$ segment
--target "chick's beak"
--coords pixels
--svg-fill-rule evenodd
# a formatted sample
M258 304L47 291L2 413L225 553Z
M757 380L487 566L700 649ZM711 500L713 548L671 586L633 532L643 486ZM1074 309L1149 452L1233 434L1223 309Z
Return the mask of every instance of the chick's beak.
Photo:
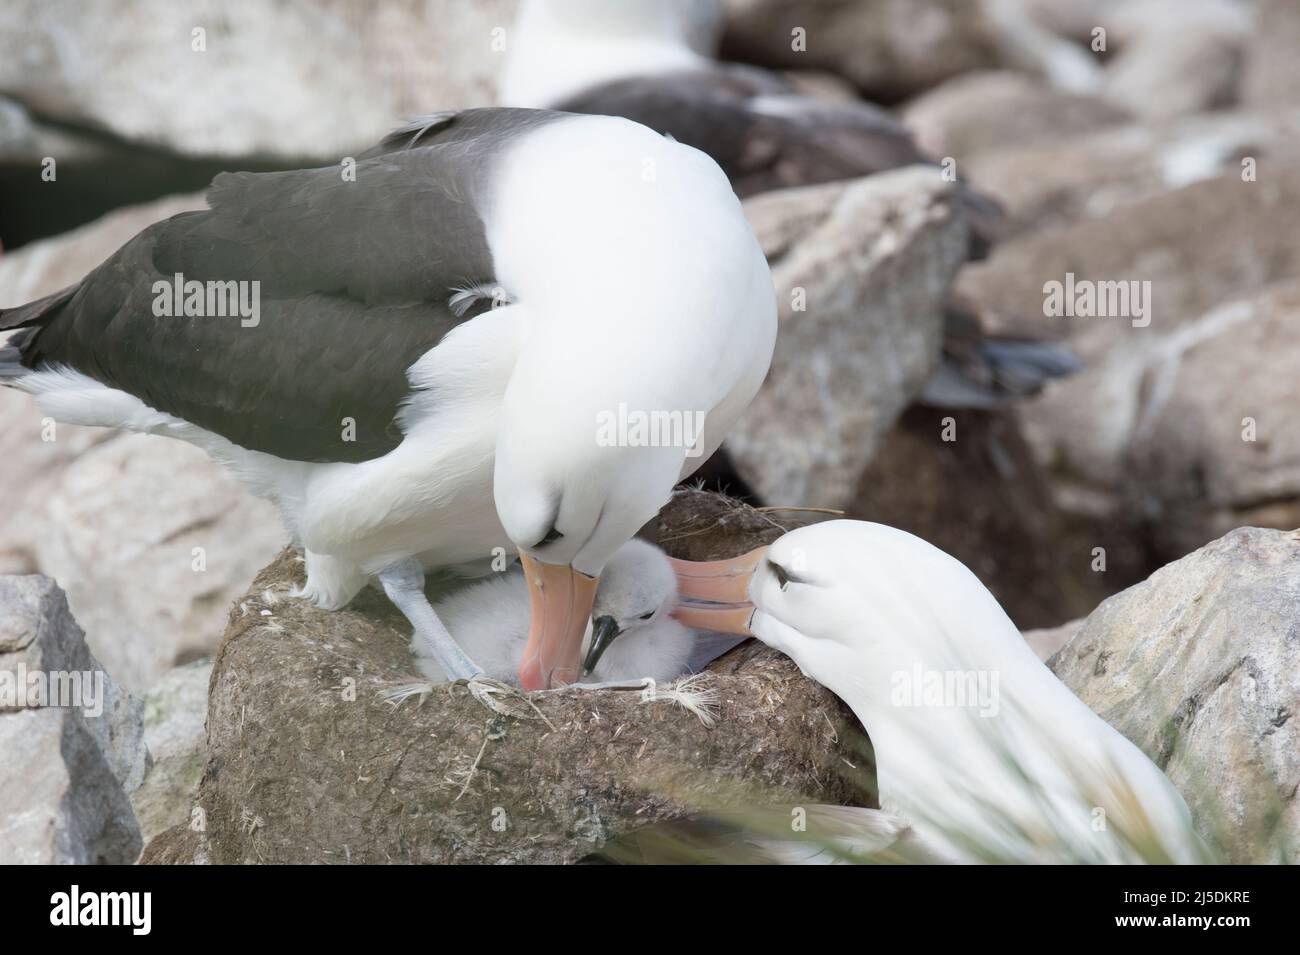
M530 634L524 650L519 672L521 688L530 691L562 686L577 681L582 655L582 643L591 614L598 578L588 576L567 565L545 564L526 554L520 554L530 595L531 613Z
M607 649L622 632L615 618L611 616L605 615L594 619L592 639L583 663L582 675L584 679L592 672Z

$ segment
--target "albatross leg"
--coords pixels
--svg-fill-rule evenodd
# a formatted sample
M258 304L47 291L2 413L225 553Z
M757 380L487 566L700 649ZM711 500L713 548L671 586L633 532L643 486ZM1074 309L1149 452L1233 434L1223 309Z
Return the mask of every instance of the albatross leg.
M437 615L424 592L425 577L423 568L417 558L408 558L389 565L379 572L378 577L388 597L413 626L415 638L428 648L438 666L449 681L471 680L485 673L463 651Z

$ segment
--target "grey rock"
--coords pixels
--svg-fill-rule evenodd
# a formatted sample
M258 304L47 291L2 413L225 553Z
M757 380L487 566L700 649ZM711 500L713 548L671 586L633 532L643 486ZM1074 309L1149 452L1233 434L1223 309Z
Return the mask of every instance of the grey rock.
M956 158L959 174L986 189L981 176L963 167L966 160L990 150L1002 150L1091 133L1130 121L1131 113L1096 96L1054 89L1033 77L1008 71L970 73L954 78L906 104L902 117L915 134L919 145L933 156Z
M1234 863L1291 861L1300 845L1300 683L1300 617L1300 533L1242 527L1156 572L1145 582L1112 597L1095 610L1052 662L1054 671L1079 698L1149 755L1184 795L1199 830Z
M253 0L237 0L212 8L163 0L119 0L89 8L70 0L16 0L0 8L0 90L43 116L108 130L125 140L165 147L189 155L341 158L369 145L401 119L443 108L491 105L499 63L492 30L511 25L514 0L491 0L470 4L447 0L418 3L395 0L359 5L347 0L268 4ZM193 30L204 29L205 50L195 50Z
M935 168L916 166L850 182L768 193L748 200L744 207L768 255L777 291L780 325L774 358L765 384L727 441L740 471L765 501L840 507L851 499L860 474L899 415L918 394L937 366L942 336L942 308L949 284L966 255L967 226L955 207L956 191Z
M1058 499L1070 511L1115 518L1137 503L1140 514L1150 512L1140 498L1161 495L1163 489L1131 480L1131 452L1140 425L1162 420L1152 412L1164 398L1168 372L1189 348L1226 330L1242 312L1220 310L1264 287L1300 275L1300 247L1295 242L1291 210L1300 199L1300 176L1284 165L1268 165L1257 182L1243 182L1240 175L1223 176L1122 206L1105 216L1028 236L999 247L989 260L966 269L958 280L958 292L978 305L985 324L997 330L1016 328L1036 335L1065 335L1086 366L1082 373L1053 383L1038 399L1021 410L1026 436L1053 478ZM1063 282L1069 272L1078 280L1151 282L1150 325L1136 328L1130 318L1044 318L1045 282ZM1239 437L1219 451L1228 455L1241 445Z
M1292 107L1300 100L1300 59L1296 53L1300 46L1300 7L1291 0L1255 0L1255 27L1248 41L1241 95L1244 104L1266 104L1281 107Z
M1288 528L1300 526L1300 431L1290 413L1300 398L1300 352L1279 344L1300 341L1300 280L1272 285L1251 296L1216 309L1175 340L1147 367L1144 384L1152 393L1135 425L1127 458L1134 484L1147 490L1133 503L1152 524L1158 548L1164 553L1184 553L1243 524Z
M1000 41L999 50L1007 65L1041 78L1054 88L1067 92L1093 94L1102 87L1104 69L1098 56L1091 48L1091 32L1097 24L1103 22L1098 14L1107 0L1082 0L1068 3L1068 11L1059 0L981 0L985 15L993 25L993 33Z
M131 793L131 802L140 825L143 840L147 844L158 834L177 825L187 827L194 821L198 786L207 757L205 724L208 686L212 669L211 661L204 659L172 670L155 682L144 697L144 734L153 762L142 784Z
M867 96L886 102L896 102L960 73L999 65L1001 44L994 25L985 16L981 4L964 0L865 0L855 3L813 0L726 0L727 22L722 51L726 57L780 69L821 69L844 76ZM807 47L799 51L793 47L793 30L803 29Z
M1246 41L1251 27L1249 12L1243 5L1229 0L1133 0L1110 11L1104 24L1108 31L1108 43L1116 53L1107 63L1103 92L1108 98L1139 115L1160 119L1234 105L1240 94Z
M0 702L0 756L6 767L6 784L0 788L0 861L11 863L133 863L141 847L140 831L126 794L144 778L149 759L143 736L142 705L113 681L89 652L82 631L70 614L64 595L50 578L34 576L0 577L0 680L27 687L35 673L50 687L45 698L33 699L25 694ZM53 700L55 681L64 688L76 686L81 696Z
M1024 632L1023 636L1040 660L1047 661L1069 643L1082 624L1083 620L1073 620L1056 627L1032 629Z
M1126 0L1013 0L1033 22L1056 35L1084 44L1091 40L1091 30L1107 21L1105 17Z
M1105 217L1123 206L1213 178L1243 173L1243 160L1253 159L1260 178L1285 164L1300 146L1300 112L1293 107L1272 109L1260 108L1092 129L1061 129L1058 138L1021 145L1011 144L974 155L963 167L963 174L999 201L1012 221L1011 231L1064 226L1081 219Z

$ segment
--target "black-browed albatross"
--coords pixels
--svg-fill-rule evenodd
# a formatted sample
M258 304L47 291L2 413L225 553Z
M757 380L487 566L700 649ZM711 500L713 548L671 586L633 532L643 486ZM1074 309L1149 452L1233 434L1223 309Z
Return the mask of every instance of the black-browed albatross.
M208 210L181 214L145 229L75 287L0 314L0 330L16 330L0 352L0 380L36 395L44 413L63 421L169 435L195 443L278 504L307 561L304 595L323 608L341 608L375 575L451 679L474 679L481 671L458 647L422 593L426 568L485 568L503 550L520 553L532 597L532 623L519 681L528 690L574 682L598 577L607 560L667 501L673 485L712 453L758 389L770 361L776 329L774 290L762 252L723 173L709 157L628 120L516 109L483 109L439 114L399 130L354 165L284 172L222 174L211 185ZM158 315L159 291L173 282L233 283L261 306L255 322L236 315ZM619 408L643 415L704 416L695 445L637 435L602 436L599 425Z
M791 658L804 674L831 690L853 710L873 743L880 809L808 806L807 833L791 839L787 813L783 829L727 834L726 841L778 861L860 860L883 850L904 861L1052 863L1192 863L1212 861L1178 790L1146 755L1072 694L1037 657L993 596L964 564L912 534L880 524L839 519L791 530L769 546L731 562L717 562L702 595L714 604L679 607L676 616L688 625L752 635ZM632 857L663 839L633 833Z

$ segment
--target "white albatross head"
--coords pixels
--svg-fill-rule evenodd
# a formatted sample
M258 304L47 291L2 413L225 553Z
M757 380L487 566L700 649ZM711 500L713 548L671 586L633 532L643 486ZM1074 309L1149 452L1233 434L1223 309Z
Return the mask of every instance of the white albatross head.
M600 83L631 76L707 67L723 27L721 5L713 0L524 0L506 42L506 64L500 80L498 100L504 105L544 108Z
M1004 668L1008 657L1025 666L1032 656L1019 631L989 591L963 563L920 538L896 528L870 522L835 520L794 530L772 543L747 591L755 609L749 625L755 636L790 656L810 676L838 693L851 672L854 686L862 690L861 670L893 674L921 664L928 669Z
M520 685L527 690L546 689L575 682L580 678L581 645L604 574L623 546L662 508L684 467L685 448L602 446L595 441L595 411L587 407L587 398L601 391L558 388L549 397L561 397L557 403L546 400L528 410L538 423L532 427L511 424L508 417L499 437L495 483L498 516L517 547L532 596L532 633L521 664ZM588 410L585 438L580 409Z
M808 676L838 692L848 677L860 688L862 670L906 669L919 659L931 664L979 660L990 664L1002 650L1018 658L1029 651L1009 618L980 581L964 564L918 537L883 524L836 519L787 532L771 545L735 559L729 569L722 561L707 588L694 591L683 581L683 594L711 603L683 605L676 615L691 626L754 636L791 657Z

